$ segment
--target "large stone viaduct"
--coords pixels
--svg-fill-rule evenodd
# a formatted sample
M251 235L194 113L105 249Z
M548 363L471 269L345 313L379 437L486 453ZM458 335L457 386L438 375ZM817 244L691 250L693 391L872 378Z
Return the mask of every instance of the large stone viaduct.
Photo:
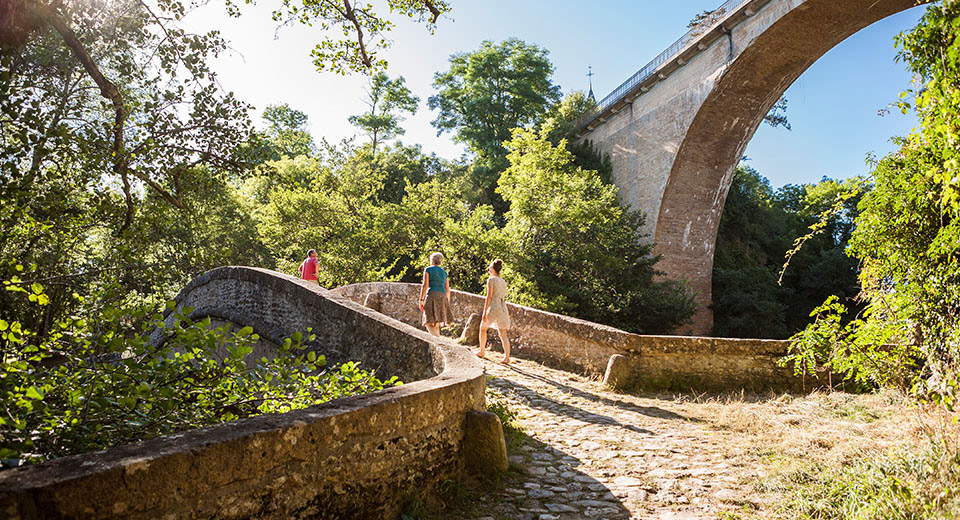
M785 90L816 60L846 38L876 21L924 2L916 0L728 0L703 26L693 29L599 103L597 109L581 119L580 138L589 140L612 159L614 181L624 202L647 213L646 230L655 242L655 252L664 256L658 266L671 278L686 279L701 305L689 332L707 335L712 327L711 290L714 248L720 217L736 166L761 121Z

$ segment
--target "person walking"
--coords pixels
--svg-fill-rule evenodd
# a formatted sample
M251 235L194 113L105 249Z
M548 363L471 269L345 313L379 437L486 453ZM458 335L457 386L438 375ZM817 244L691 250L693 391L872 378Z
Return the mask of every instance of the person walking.
M441 253L437 252L430 255L430 266L424 270L423 279L419 300L419 307L423 314L422 323L433 336L440 336L440 327L452 322L452 313L450 305L450 294L449 281L446 271L440 267L443 257Z
M317 276L319 263L318 265L317 254L314 249L310 249L307 253L307 257L301 264L298 269L301 279L313 281L319 285L319 282Z
M507 283L499 276L504 262L499 259L495 259L488 268L489 278L487 282L487 288L482 317L479 330L479 356L484 359L488 328L492 325L496 325L504 350L504 356L500 363L505 365L510 364L510 342L508 336L511 321L505 299L507 292Z

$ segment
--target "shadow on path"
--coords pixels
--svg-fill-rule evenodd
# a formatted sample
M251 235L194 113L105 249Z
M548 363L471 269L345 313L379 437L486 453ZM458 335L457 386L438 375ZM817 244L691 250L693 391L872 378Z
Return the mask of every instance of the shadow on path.
M617 426L636 433L653 435L653 432L631 424L625 424L611 417L591 412L575 406L548 397L528 387L510 379L502 377L498 377L488 382L489 386L508 392L514 398L521 401L529 407L542 410L574 419L595 424ZM530 396L531 392L535 397Z
M463 520L489 516L496 518L536 520L546 515L563 520L590 518L604 518L612 520L626 520L632 517L631 512L607 485L577 469L582 463L579 459L522 432L514 431L509 434L516 437L511 444L518 447L510 451L511 469L492 489L478 490L467 499L442 512L437 518L453 520Z
M595 403L616 407L620 409L655 418L678 420L693 422L703 422L699 419L685 416L654 406L641 406L621 400L603 397L553 380L535 373L521 369L513 365L508 365L504 368L526 377L547 383L557 388L563 392Z

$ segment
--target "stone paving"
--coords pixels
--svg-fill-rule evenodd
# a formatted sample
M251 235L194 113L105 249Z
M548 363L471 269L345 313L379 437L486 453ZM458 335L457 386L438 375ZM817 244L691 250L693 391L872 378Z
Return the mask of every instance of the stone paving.
M518 411L523 432L508 447L511 469L495 490L471 499L470 512L448 512L451 518L562 520L583 518L614 519L648 518L669 519L716 519L722 510L733 511L750 501L740 482L750 471L738 457L722 447L723 439L730 432L718 432L699 420L683 415L685 406L668 395L637 397L607 391L599 382L517 358L510 367L495 364L502 354L490 353L486 362L489 389L504 396L513 410Z

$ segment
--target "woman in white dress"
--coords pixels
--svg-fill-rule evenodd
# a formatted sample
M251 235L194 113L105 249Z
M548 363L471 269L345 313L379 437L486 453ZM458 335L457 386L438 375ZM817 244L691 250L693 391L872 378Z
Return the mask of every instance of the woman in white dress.
M507 284L499 275L503 265L503 260L497 259L490 263L488 270L490 277L487 282L486 297L479 332L479 357L484 358L487 335L487 330L492 324L496 325L504 350L504 356L500 363L505 365L510 363L510 345L508 334L511 322L505 299L507 291Z

